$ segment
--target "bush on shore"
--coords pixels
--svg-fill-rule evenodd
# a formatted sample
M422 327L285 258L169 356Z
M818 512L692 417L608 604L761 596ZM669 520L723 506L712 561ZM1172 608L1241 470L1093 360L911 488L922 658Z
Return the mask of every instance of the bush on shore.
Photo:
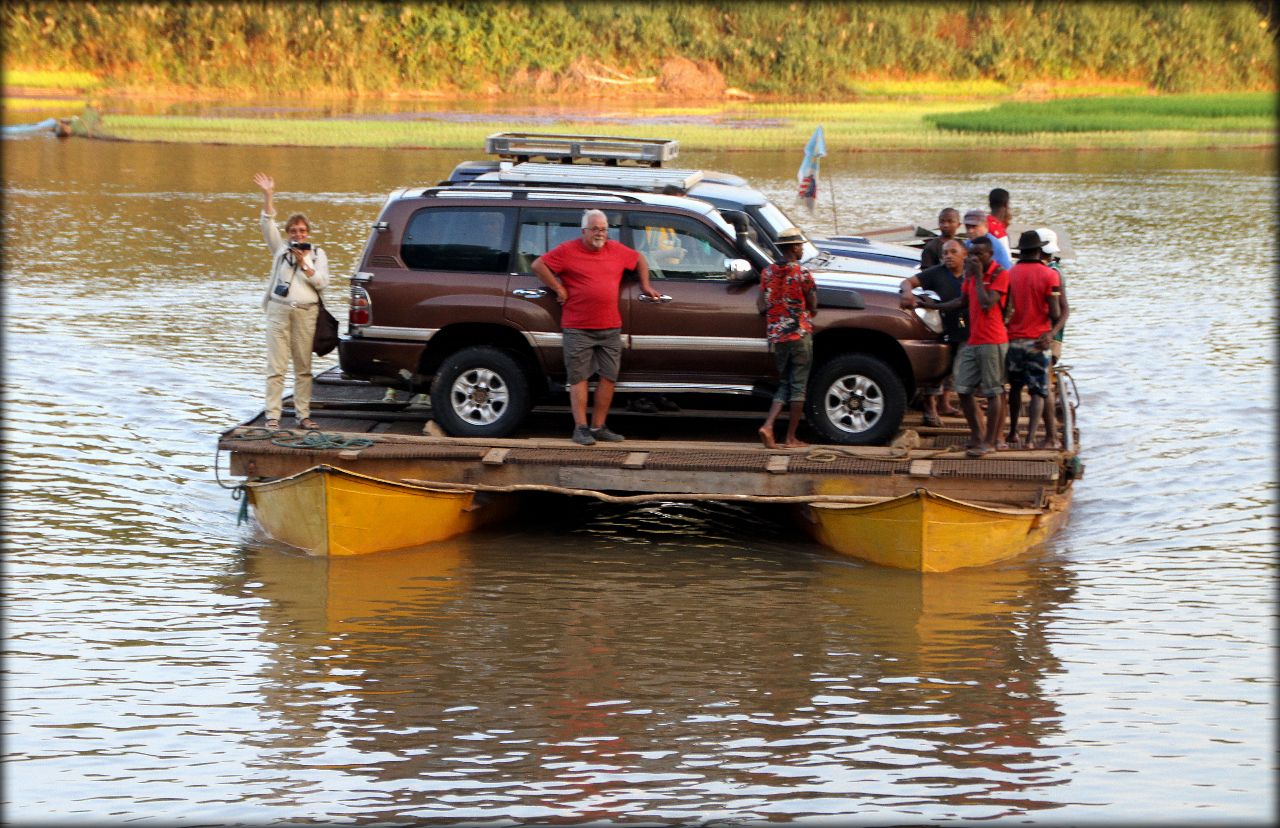
M629 2L602 0L546 2L156 2L44 2L3 3L6 69L89 72L109 89L180 88L296 97L309 94L623 95L628 93L719 96L734 91L793 99L854 100L869 82L918 78L963 85L985 80L1010 85L1034 81L1135 83L1159 92L1260 90L1275 88L1276 48L1266 15L1250 2L919 3ZM691 63L708 81L691 81Z

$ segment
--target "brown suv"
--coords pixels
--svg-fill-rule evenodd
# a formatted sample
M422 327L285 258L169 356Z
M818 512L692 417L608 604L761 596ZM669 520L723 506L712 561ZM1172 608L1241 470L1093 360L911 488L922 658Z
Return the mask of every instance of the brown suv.
M645 254L660 301L640 294L636 279L625 280L621 297L624 349L618 392L769 396L777 376L756 305L759 271L771 261L740 226L735 229L708 203L684 197L615 191L472 186L400 189L389 196L368 240L352 282L348 334L340 343L340 367L347 376L398 387L423 388L429 381L434 419L451 435L500 437L513 433L540 397L565 391L558 302L529 268L534 259L565 240L579 238L583 210L596 207L608 215L611 237ZM829 442L847 444L883 443L894 435L917 383L936 379L947 369L947 349L917 315L898 308L899 277L818 273L820 313L815 317L815 359L805 418Z

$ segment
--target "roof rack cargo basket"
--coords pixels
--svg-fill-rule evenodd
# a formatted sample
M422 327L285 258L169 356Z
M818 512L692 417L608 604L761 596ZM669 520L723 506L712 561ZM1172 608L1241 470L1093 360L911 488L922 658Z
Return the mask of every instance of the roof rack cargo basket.
M525 162L497 171L496 176L500 182L526 184L557 184L594 187L623 187L657 193L668 192L683 194L703 179L702 171L670 168L620 167Z
M678 141L671 139L653 139L564 134L526 133L494 133L486 138L485 153L512 159L522 163L536 157L567 163L580 159L616 164L620 161L632 161L656 167L678 156Z

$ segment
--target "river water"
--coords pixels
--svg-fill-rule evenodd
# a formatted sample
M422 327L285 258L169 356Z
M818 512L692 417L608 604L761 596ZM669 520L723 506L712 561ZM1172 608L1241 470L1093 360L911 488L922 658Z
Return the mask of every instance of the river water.
M282 211L307 211L340 276L328 296L338 304L370 224L391 188L437 181L470 153L137 145L38 136L4 141L4 811L8 822L188 824L342 823L911 824L969 818L1021 824L1269 822L1276 812L1276 173L1271 151L848 154L823 160L826 189L814 216L795 215L817 233L930 219L941 206L979 207L993 185L1010 189L1017 218L1068 230L1078 255L1066 262L1072 310L1064 355L1080 388L1084 464L1070 525L1045 548L1001 567L924 577L844 560L799 537L771 510L673 503L631 509L550 501L544 517L417 550L328 562L301 556L236 523L238 506L215 477L215 435L260 410L264 323L258 304L266 261L257 233L254 170L276 175ZM688 155L689 165L737 171L790 207L799 153Z

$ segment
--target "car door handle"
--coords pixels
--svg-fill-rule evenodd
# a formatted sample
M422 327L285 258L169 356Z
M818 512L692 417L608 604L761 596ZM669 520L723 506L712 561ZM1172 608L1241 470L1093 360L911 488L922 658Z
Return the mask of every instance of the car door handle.
M647 294L641 293L639 296L639 301L643 302L665 304L674 300L670 295L662 294L656 299L651 297Z
M548 291L544 289L516 289L512 291L513 295L521 298L534 299L544 298L548 295Z

